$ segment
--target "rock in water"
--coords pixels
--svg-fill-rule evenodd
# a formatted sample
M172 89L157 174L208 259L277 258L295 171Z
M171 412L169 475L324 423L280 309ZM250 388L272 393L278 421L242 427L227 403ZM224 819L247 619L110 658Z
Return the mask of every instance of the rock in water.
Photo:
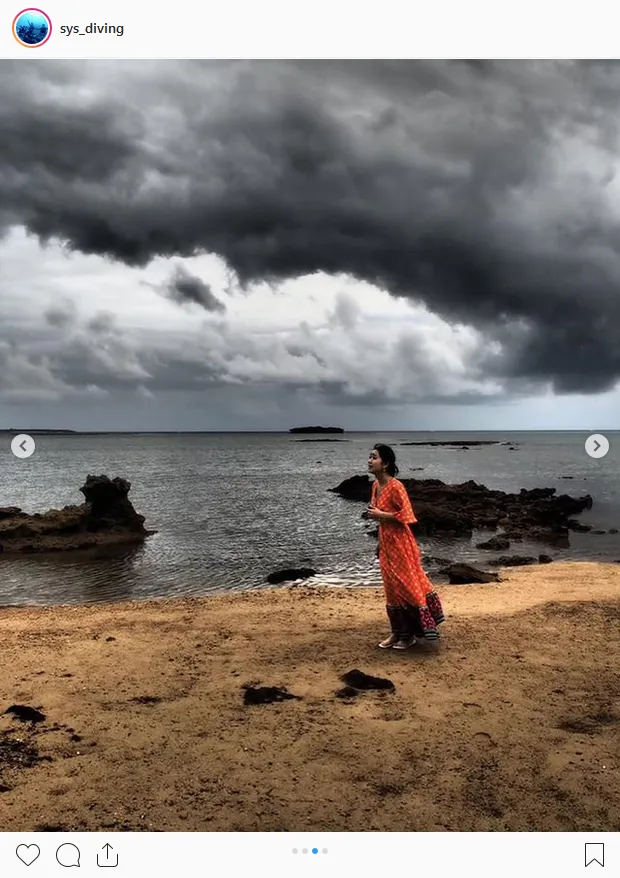
M91 517L90 525L94 524L106 530L121 529L141 534L145 533L143 525L145 518L137 513L127 497L132 484L125 479L119 477L112 479L104 475L98 476L89 475L85 483L80 490L90 507Z
M501 535L497 535L484 542L477 543L477 548L496 551L506 550L506 549L510 548L510 541L505 537Z
M10 553L22 553L64 551L140 541L153 532L144 528L144 517L136 512L128 497L131 485L126 479L89 475L81 489L86 502L79 506L67 506L62 509L28 515L15 508L3 509L4 513L11 512L0 517L0 551Z
M336 488L327 489L331 492L339 494L343 498L348 500L361 501L368 503L370 501L372 484L368 475L356 475L342 481Z
M461 484L451 485L436 479L401 478L402 482L413 504L418 522L411 527L417 536L441 535L450 537L471 536L475 529L495 529L501 527L504 532L501 536L506 539L525 539L568 546L569 528L575 529L573 516L592 507L592 496L573 497L556 494L555 488L523 489L518 493L508 493L488 488L471 480ZM356 475L343 481L336 487L329 490L348 500L368 503L371 495L371 482L368 475Z
M279 584L286 581L292 581L300 579L306 579L316 575L316 571L311 568L289 568L270 573L267 577L267 581L271 584Z
M306 426L302 427L295 427L288 430L292 434L298 434L309 433L314 434L319 433L335 433L340 434L344 433L344 428L339 427L311 426Z

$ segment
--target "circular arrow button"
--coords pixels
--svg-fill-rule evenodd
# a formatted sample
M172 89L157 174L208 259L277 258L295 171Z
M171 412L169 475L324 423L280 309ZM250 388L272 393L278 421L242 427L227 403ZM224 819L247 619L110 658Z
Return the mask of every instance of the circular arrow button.
M28 458L35 452L35 442L33 438L26 434L19 434L14 437L11 443L11 452L17 457L23 459Z
M603 434L591 434L585 442L585 449L587 454L591 457L597 459L604 457L608 453L610 446L609 440Z

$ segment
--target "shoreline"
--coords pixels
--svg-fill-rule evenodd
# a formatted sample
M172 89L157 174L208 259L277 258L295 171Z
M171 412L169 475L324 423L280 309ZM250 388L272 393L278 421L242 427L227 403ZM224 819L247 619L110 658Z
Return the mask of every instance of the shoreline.
M138 598L107 598L48 603L3 603L0 597L0 613L23 610L42 611L53 611L57 609L77 610L81 608L138 609L185 602L208 602L227 597L231 598L258 593L305 589L345 591L355 593L382 592L381 575L378 568L372 571L376 581L360 583L353 582L324 573L318 573L312 577L270 585L266 580L233 589L219 587L214 591L192 592L179 596L155 595ZM509 566L493 566L488 563L488 558L475 558L463 562L481 570L499 575L499 584L508 581L512 573L525 569L545 572L550 566L566 568L588 565L620 569L620 559L613 558L614 552L607 557L561 556L548 563L537 562L529 564ZM77 559L91 560L98 556L99 549L95 546L66 553L39 553L32 555L8 554L0 558L0 565L15 564L23 568L25 564L42 560L58 562L60 570L63 563ZM428 577L437 588L450 590L473 589L486 583L450 583L447 574L438 572L435 558L432 567L425 567ZM456 563L445 559L444 566Z
M446 614L440 645L415 648L401 655L375 648L387 629L381 589L305 584L199 597L44 607L7 607L0 614L4 660L0 675L0 798L6 831L96 831L130 829L141 831L391 831L617 831L620 824L620 641L620 565L591 562L558 562L543 566L502 569L500 583L438 587ZM395 692L364 692L347 699L337 698L341 675L354 668L394 681ZM300 699L253 706L243 704L243 684L284 687ZM3 712L14 703L41 709L46 720L26 724Z

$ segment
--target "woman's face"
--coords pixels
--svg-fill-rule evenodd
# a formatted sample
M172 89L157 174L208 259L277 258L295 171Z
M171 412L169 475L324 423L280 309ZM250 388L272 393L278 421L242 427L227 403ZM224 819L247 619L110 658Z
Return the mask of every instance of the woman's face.
M377 450L373 449L369 455L368 464L368 468L369 472L375 475L382 472L384 467L383 461L381 459Z

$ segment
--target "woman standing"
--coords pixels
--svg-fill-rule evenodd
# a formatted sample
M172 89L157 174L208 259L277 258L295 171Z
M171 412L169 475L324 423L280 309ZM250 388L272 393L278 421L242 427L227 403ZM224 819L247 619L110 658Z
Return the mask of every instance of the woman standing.
M422 567L419 549L409 525L417 521L409 497L403 484L396 477L398 470L392 448L383 444L376 444L369 455L368 470L377 478L373 485L368 515L379 522L379 558L387 605L387 612L392 631L391 635L378 645L383 649L405 650L416 642L416 635L435 642L439 637L437 626L445 620L440 600Z

